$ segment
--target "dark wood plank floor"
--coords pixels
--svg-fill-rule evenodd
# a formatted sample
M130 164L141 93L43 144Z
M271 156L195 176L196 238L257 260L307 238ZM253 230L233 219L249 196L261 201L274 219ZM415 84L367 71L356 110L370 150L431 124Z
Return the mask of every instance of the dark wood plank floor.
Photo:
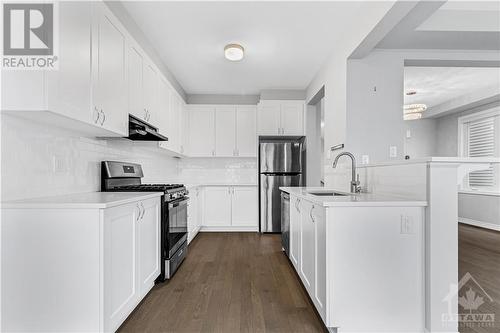
M150 293L120 328L120 332L325 332L321 320L316 314L291 266L281 251L280 235L262 235L255 233L200 233L190 245L188 257L170 282L155 286Z
M479 327L477 324L472 327L459 327L460 333L496 333L500 332L500 232L493 231L481 228L460 224L459 227L459 279L468 272L472 275L486 292L490 295L494 302L486 302L477 309L482 313L491 313L495 314L495 327ZM463 312L463 310L460 306L458 311Z
M281 251L280 235L261 235L254 233L202 233L190 244L188 257L172 280L167 283L157 285L121 327L119 332L325 332L322 324L309 301L296 275ZM495 327L460 327L460 333L485 333L500 332L500 233L460 224L459 229L459 278L469 271L479 283L496 302L481 305L481 311L495 314L496 320Z

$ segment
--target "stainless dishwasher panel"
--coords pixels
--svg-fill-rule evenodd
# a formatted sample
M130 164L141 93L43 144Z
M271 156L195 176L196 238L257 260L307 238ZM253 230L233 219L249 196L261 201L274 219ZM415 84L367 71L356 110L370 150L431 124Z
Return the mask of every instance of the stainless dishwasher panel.
M281 227L282 233L281 235L282 247L287 256L289 256L289 249L290 225L290 198L289 194L285 192L281 192Z

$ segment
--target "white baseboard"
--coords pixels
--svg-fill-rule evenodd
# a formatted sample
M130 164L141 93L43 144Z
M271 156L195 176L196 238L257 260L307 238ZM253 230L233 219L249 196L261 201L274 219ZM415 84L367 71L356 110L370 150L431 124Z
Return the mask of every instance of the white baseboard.
M258 227L256 226L201 226L200 231L201 232L258 232Z
M459 217L458 219L459 223L461 223L475 226L480 227L487 229L498 231L500 231L500 225L487 222L480 221L466 218Z

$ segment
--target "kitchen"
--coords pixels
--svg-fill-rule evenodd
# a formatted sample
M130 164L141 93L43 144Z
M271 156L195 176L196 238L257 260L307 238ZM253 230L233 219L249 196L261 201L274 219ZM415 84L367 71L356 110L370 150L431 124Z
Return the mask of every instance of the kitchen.
M457 322L445 328L440 315L449 309L442 299L458 279L458 209L457 177L498 164L498 155L473 160L426 149L436 142L419 141L420 127L403 119L405 68L449 63L498 67L497 29L487 24L499 19L496 4L454 4L450 2L355 2L293 3L229 2L224 3L138 2L58 2L57 70L2 70L2 200L2 331L261 331L266 330L329 331L466 331ZM434 15L485 15L493 20L474 20L479 27L438 27ZM290 194L289 256L282 253L281 195L284 191ZM443 29L455 36L465 29L471 36L436 48ZM400 35L422 33L407 24L418 19L427 35L404 44ZM441 258L426 241L426 232L432 232L436 244L449 244L450 250ZM279 167L280 156L302 154L288 169ZM267 172L291 178L267 187ZM455 263L434 276L426 264L441 266L445 262ZM425 172L439 165L450 175L447 179ZM439 219L446 220L447 230L433 229ZM357 163L342 155L345 151L353 153ZM369 273L378 290L363 279ZM307 219L320 222L307 230ZM337 223L337 219L350 221L347 227ZM495 288L484 288L496 299ZM458 313L457 298L451 312ZM449 156L447 160L428 156ZM389 289L392 297L383 300Z

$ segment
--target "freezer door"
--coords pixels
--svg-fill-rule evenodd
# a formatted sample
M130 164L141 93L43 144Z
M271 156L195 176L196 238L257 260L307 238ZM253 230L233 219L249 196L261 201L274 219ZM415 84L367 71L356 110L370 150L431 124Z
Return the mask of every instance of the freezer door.
M290 141L288 142L261 142L259 146L260 162L260 173L298 173L302 172L302 153L303 151L302 142L296 141Z
M279 187L290 186L300 186L302 177L301 173L296 175L261 175L260 182L260 231L266 233L277 233L281 232L281 196Z

